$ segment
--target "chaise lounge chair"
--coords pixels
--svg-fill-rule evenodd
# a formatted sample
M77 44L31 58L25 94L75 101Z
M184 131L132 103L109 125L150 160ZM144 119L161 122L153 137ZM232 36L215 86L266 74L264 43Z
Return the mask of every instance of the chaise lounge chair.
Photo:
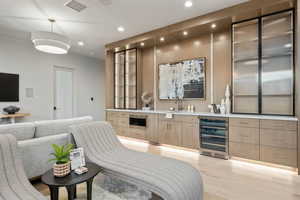
M203 191L202 178L197 170L185 162L146 153L134 151L126 148L120 142L110 124L106 122L93 122L74 126L71 127L71 131L74 137L77 146L84 148L85 154L88 160L97 164L105 169L104 173L108 175L117 177L129 182L158 195L165 200L203 200Z
M15 137L11 135L6 135L2 134L4 135L0 135L0 200L46 200L46 198L41 194L31 185L26 176L24 170L22 161L17 150L17 143Z

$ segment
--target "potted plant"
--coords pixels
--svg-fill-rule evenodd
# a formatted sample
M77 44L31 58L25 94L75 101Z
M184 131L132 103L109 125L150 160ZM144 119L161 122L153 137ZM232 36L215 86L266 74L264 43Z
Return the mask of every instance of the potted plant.
M55 158L50 159L49 162L51 161L55 161L55 163L53 166L53 170L54 176L59 177L63 177L69 174L70 172L70 158L69 158L71 150L73 149L74 145L72 144L68 144L60 146L55 144L52 144L52 147L54 151L54 153L51 153Z

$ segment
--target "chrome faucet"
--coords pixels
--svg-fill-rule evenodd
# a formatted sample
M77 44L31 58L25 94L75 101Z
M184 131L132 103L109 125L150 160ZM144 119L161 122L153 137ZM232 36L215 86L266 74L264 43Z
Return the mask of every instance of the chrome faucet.
M177 104L177 111L182 111L183 109L183 99L182 99L178 97L176 97L175 104Z

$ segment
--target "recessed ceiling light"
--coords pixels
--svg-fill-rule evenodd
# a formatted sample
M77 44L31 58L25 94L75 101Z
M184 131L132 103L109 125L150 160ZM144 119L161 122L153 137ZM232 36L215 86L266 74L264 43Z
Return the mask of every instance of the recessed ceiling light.
M120 26L116 29L120 32L124 32L125 30L125 28L121 26Z
M216 28L216 24L213 24L212 23L211 28L215 29L213 28Z
M161 42L165 41L165 39L166 38L162 37L160 39Z
M78 44L80 46L84 46L84 42L82 41L78 41L77 45Z
M188 8L193 6L193 2L191 0L186 0L188 1L185 1L184 5L186 5L184 6Z
M183 31L183 35L186 36L188 35L188 32L187 31Z
M142 42L139 44L143 47L145 44L146 43Z

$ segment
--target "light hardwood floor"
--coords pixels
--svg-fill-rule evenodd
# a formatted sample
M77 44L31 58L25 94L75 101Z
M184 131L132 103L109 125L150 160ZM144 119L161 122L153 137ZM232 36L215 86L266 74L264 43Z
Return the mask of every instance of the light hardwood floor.
M236 160L227 160L217 159L200 155L196 152L185 151L164 146L155 146L145 143L130 140L122 139L122 143L129 148L139 151L152 153L181 160L189 163L199 170L202 175L204 183L204 200L300 200L300 176L297 176L297 173L292 171L265 166L260 165ZM35 184L37 189L46 195L49 193L46 187L39 183ZM84 192L84 186L82 184L78 192ZM66 194L62 192L62 199L66 199Z

